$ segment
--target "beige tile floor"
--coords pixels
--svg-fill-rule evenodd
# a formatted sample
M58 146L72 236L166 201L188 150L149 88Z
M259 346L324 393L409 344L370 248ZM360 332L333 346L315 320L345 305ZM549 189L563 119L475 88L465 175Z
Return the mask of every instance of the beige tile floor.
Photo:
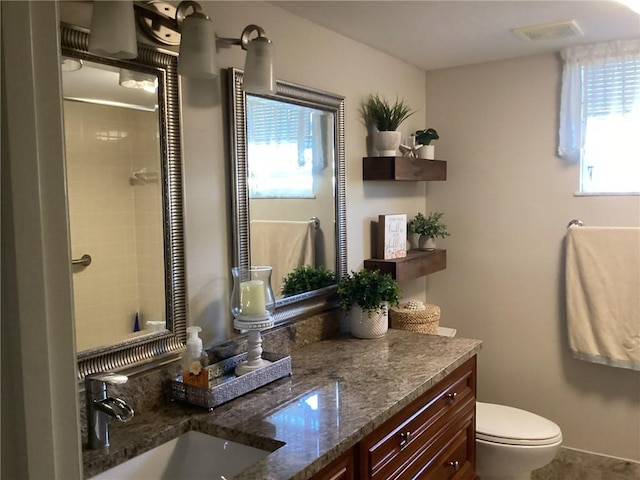
M545 467L533 472L532 480L640 480L640 463L598 455L566 448L562 448L555 460Z

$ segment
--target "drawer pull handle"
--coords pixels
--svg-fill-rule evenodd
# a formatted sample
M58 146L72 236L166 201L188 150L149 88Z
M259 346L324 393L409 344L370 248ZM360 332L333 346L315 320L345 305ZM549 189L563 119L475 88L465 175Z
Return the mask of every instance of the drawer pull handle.
M455 401L458 394L457 392L450 392L452 393L448 393L447 396L451 402L453 402Z
M456 460L457 461L452 461L447 464L452 467L453 467L454 471L456 471L457 472L460 468L460 462Z
M411 439L411 431L406 431L408 432L404 432L400 433L400 448L401 450L405 448Z

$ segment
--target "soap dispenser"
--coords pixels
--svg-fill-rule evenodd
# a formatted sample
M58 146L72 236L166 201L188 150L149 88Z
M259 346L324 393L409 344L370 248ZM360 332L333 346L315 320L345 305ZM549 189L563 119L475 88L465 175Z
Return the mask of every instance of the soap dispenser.
M183 355L182 367L183 373L183 382L192 385L208 387L208 371L204 369L208 364L208 357L203 348L203 341L198 335L202 328L197 326L191 326L186 329L187 333L186 351Z

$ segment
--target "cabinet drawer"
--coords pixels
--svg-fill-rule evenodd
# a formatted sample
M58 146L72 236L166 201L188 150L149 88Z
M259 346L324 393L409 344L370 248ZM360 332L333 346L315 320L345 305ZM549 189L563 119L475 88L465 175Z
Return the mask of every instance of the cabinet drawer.
M391 478L418 455L437 437L447 428L447 423L463 408L475 404L475 357L463 364L442 381L382 425L375 431L360 442L360 470L364 478L381 479Z
M438 480L475 480L475 407L468 407L449 424L447 430L419 455L395 478L399 480L419 479Z

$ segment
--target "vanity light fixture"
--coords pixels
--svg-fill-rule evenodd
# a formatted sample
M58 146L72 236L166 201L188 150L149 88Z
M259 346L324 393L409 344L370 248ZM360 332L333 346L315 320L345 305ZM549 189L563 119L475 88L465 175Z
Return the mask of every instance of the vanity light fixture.
M180 45L180 55L178 59L178 74L190 78L215 78L219 75L215 60L217 47L226 48L237 45L246 51L243 88L245 92L259 94L276 93L276 84L273 68L274 55L273 44L265 34L264 29L256 25L249 25L244 28L240 38L228 38L216 36L211 19L203 11L199 3L188 0L182 2L176 7L166 2L159 1L139 2L134 3L138 24L145 35L155 41L165 45Z
M132 59L137 57L137 43L135 22L133 4L132 0L119 1L95 0L93 6L91 25L91 32L89 38L88 51L97 55L122 59Z

